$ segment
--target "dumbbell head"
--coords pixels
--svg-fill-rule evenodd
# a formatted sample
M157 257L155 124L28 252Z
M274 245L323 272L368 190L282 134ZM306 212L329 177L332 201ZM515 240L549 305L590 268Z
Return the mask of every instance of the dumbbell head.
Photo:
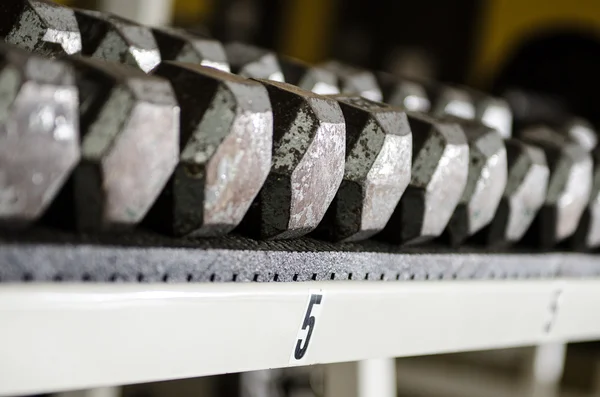
M471 90L470 94L473 100L475 107L475 119L485 125L496 130L500 134L503 139L509 139L512 135L512 130L513 118L511 109L508 103L503 98L494 97L478 92Z
M72 184L75 214L77 225L81 230L95 230L133 226L141 221L167 182L177 162L179 150L179 108L169 82L158 77L150 76L134 68L93 59L76 58L71 61L75 69L81 100L80 110L82 141L82 160L75 172Z
M448 225L448 232L453 245L459 244L482 229L491 222L504 192L507 179L507 161L505 145L499 133L495 130L475 121L460 121L459 123L465 134L469 147L469 167L467 183L457 207Z
M359 69L336 61L330 61L319 66L334 73L338 77L340 92L348 94L355 94L374 101L381 101L383 96L375 75L371 72L363 69Z
M589 200L592 187L592 159L588 152L566 136L547 127L538 126L528 128L522 131L520 135L523 140L539 147L544 151L550 171L548 190L544 204L530 230L529 236L544 247L550 247L574 234L582 214Z
M440 236L445 229L457 205L466 186L469 169L469 148L464 132L456 123L438 120L421 114L408 113L408 121L413 137L412 164L411 180L382 235L387 240L398 243L418 243Z
M549 247L571 236L575 227L578 227L570 242L578 248L590 248L600 243L600 220L597 232L595 228L596 218L594 207L597 192L595 181L598 165L596 161L591 161L589 156L584 153L593 151L597 144L597 134L588 122L570 115L566 106L559 99L541 94L516 90L510 90L505 95L515 112L515 122L519 129L521 137L544 150L550 170L549 190L543 208L528 235L529 241L541 242L544 246ZM584 170L590 163L594 164L592 183ZM587 206L586 192L591 188L591 195Z
M273 109L274 123L274 131L272 157L272 167L264 186L252 206L241 227L242 231L262 238L277 239L300 237L314 230L322 219L337 191L344 173L345 129L343 114L336 100L315 94L284 83L261 80L267 89Z
M210 236L224 234L232 230L240 222L262 186L269 172L271 161L272 133L272 112L267 92L262 84L211 68L174 62L163 62L155 72L170 81L175 91L181 107L181 152L180 161L171 180L149 215L149 219L154 225L177 235L191 234L197 236Z
M379 73L378 80L383 92L384 102L394 106L400 106L409 111L426 113L430 111L431 105L429 98L425 89L421 83L403 78L399 78L385 73Z
M431 83L426 85L432 106L431 111L433 115L440 117L453 117L464 120L475 120L482 124L494 129L500 134L503 139L509 139L512 135L513 116L511 108L505 99L491 96L485 93L466 87Z
M598 143L598 138L597 133L591 124L585 120L580 118L572 118L566 122L565 125L561 126L559 131L565 133L572 141L576 143L584 149L588 151L591 151L595 149Z
M547 126L557 133L563 135L571 141L577 144L587 151L591 151L598 145L598 138L597 133L592 125L586 120L572 115L562 103L551 97L518 91L511 91L507 94L515 113L515 122L519 130L523 130L529 127L535 127L541 125Z
M319 229L330 239L337 241L357 241L366 239L383 230L410 180L412 149L412 137L406 114L403 110L355 96L340 95L335 97L339 102L346 122L346 159L344 177L340 187Z
M593 163L591 195L588 204L583 213L576 231L570 241L572 246L579 250L589 250L600 246L600 154L597 148L598 137L596 131L590 123L583 119L569 116L565 121L554 121L553 128L565 137L571 142L576 144L591 154Z
M284 82L284 76L278 61L276 54L268 50L250 45L237 42L227 43L225 47L226 54L232 72L244 77L270 80Z
M330 71L318 66L312 66L298 60L289 57L279 56L278 60L284 76L285 81L298 87L322 95L330 95L339 93L337 78L335 74Z
M449 226L450 237L456 244L480 230L490 222L490 226L483 235L489 244L502 245L518 241L526 231L540 207L545 196L548 174L544 153L540 149L509 139L505 145L510 151L501 156L504 160L500 163L492 164L496 147L499 151L502 145L497 136L492 138L491 128L503 139L508 139L512 136L512 111L506 101L466 87L449 87L441 86L436 89L445 93L446 97L462 98L453 106L447 106L442 112L451 117L453 112L466 120L461 122L469 140L471 161L470 165L469 182L459 205ZM483 179L483 175L489 175L489 183ZM502 183L506 184L502 194ZM499 178L498 172L505 176Z
M515 120L523 138L544 149L551 172L548 193L543 208L528 235L529 241L541 242L544 246L549 247L569 237L572 244L579 249L585 249L600 245L600 220L596 221L600 214L600 208L596 211L594 207L600 186L596 187L596 178L599 171L594 151L597 144L597 133L587 121L572 116L565 105L559 99L537 93L517 90L511 90L505 94L515 111ZM589 163L593 163L592 176L584 176ZM590 190L591 194L588 201L585 196ZM589 151L593 153L593 162L590 158ZM596 222L599 226L596 232Z
M600 149L597 145L598 138L595 130L590 123L585 120L578 118L571 118L565 123L560 131L569 138L572 142L576 143L585 150L590 152L593 162L593 166L592 187L589 202L582 216L575 234L572 239L572 244L574 248L581 250L593 249L600 247Z
M229 65L222 44L218 41L205 36L191 33L182 29L162 27L164 28L155 28L152 30L156 41L160 50L162 60L170 60L198 64L228 72L230 71Z
M508 169L507 184L499 206L486 237L488 243L493 246L501 246L519 242L527 231L544 202L546 197L549 175L549 170L543 150L533 145L514 139L507 139L505 143L507 154Z
M472 96L467 91L458 87L443 84L429 83L425 86L430 99L431 105L430 113L436 117L444 117L449 116L464 120L474 120L476 116L476 111Z
M573 246L577 249L584 250L600 248L600 148L597 147L591 152L594 165L591 194L589 203L581 218L579 225L573 238Z
M137 67L147 73L161 62L159 49L150 29L112 14L86 10L74 10L80 28L83 46L82 53L85 55L109 61L118 62Z
M63 62L46 59L5 44L0 44L0 89L2 93L0 97L0 224L17 225L27 224L37 219L49 205L79 159L78 96L72 69Z
M76 54L82 50L81 36L73 10L45 0L5 0L0 5L0 36L10 43L46 56L58 56L66 54Z

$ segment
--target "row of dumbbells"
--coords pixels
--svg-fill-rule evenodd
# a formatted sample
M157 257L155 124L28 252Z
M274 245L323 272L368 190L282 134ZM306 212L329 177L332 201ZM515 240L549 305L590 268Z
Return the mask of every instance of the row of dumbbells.
M107 13L70 9L45 1L11 0L0 5L0 35L9 43L0 47L0 221L6 228L21 227L39 220L84 231L120 230L143 225L174 236L220 236L235 230L259 239L287 239L308 235L334 241L360 241L373 236L401 244L419 243L445 236L454 246L472 238L495 245L517 243L525 238L548 248L566 240L581 248L600 247L600 166L594 130L579 120L556 126L532 126L518 130L518 139L512 137L512 114L506 102L465 88L417 82L362 70L333 62L313 67L265 50L238 43L224 45L211 38L182 30L144 27Z

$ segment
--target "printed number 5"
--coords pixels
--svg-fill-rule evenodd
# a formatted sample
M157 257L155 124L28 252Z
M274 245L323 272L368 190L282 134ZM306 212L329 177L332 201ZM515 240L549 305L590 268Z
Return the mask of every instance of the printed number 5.
M314 305L320 305L321 303L322 295L315 294L311 296L311 297L304 319L302 326L302 330L306 330L308 327L308 331L303 346L302 344L303 340L301 338L297 340L294 356L297 361L303 358L308 348L315 324L315 317L310 314L312 310Z

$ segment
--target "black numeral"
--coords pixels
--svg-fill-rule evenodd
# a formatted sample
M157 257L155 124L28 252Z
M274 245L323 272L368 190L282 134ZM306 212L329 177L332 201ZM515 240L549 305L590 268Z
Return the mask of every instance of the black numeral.
M303 321L302 330L308 329L307 335L305 340L299 339L297 341L294 356L297 361L303 358L307 351L314 328L315 324L315 317L310 314L312 310L314 305L321 305L322 295L318 294L311 295L309 304Z

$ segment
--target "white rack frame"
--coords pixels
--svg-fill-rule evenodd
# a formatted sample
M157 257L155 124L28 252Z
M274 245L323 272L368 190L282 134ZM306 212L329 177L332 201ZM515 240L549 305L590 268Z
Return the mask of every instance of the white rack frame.
M19 284L0 286L0 396L79 389L307 364L326 363L539 344L554 341L592 340L600 336L600 280L559 279L534 281L346 282L172 284ZM305 356L296 361L293 352L298 340L305 342L307 335L300 325L311 316L315 317L313 333ZM307 314L310 293L323 295L319 307Z

